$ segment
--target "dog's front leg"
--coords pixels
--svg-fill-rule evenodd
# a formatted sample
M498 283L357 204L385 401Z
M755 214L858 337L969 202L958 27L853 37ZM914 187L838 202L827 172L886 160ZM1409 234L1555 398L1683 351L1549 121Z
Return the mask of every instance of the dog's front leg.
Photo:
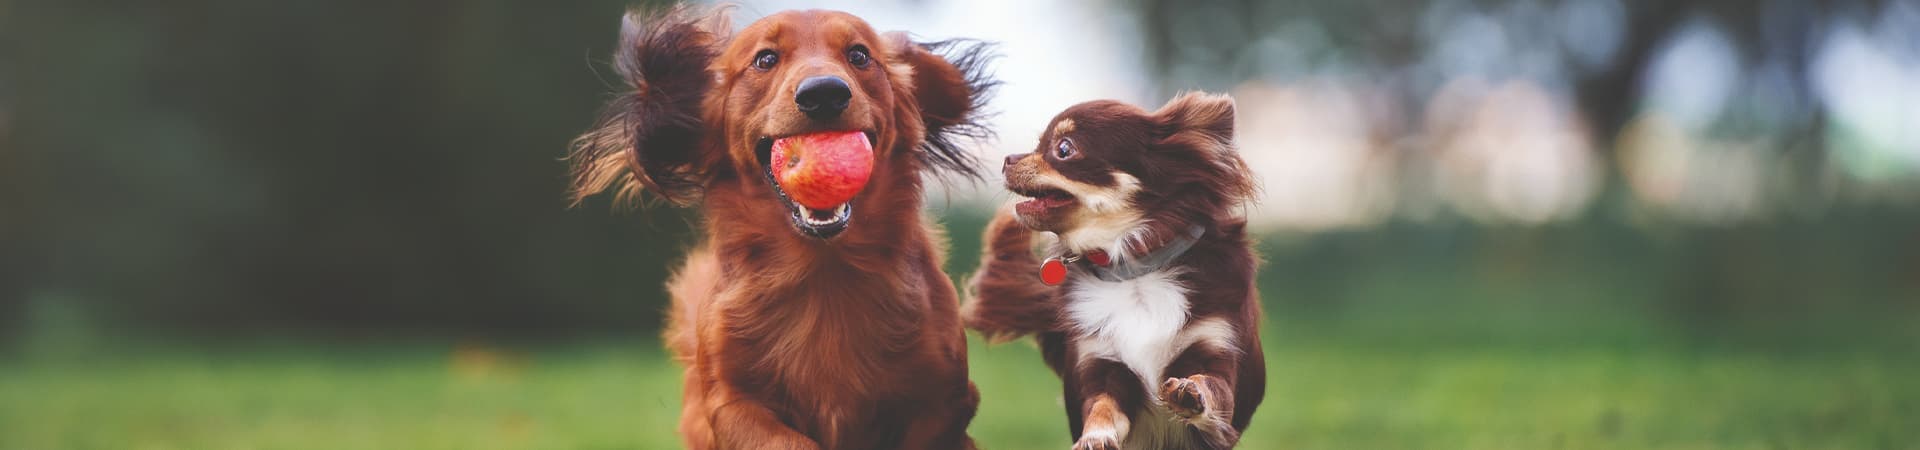
M1235 403L1234 383L1239 361L1234 353L1214 348L1196 346L1187 350L1169 366L1166 372L1169 377L1161 385L1158 392L1160 401L1182 421L1194 428L1207 448L1226 449L1234 447L1239 439L1239 432L1232 425Z
M908 424L905 436L898 448L907 449L938 449L975 450L975 445L966 432L967 425L975 415L979 401L979 394L974 384L968 380L961 390L924 406L921 410L923 414Z
M759 449L776 450L819 450L819 445L806 436L789 427L770 409L759 402L747 399L734 398L715 408L711 414L712 441L715 450L755 450Z
M1082 362L1076 374L1079 379L1078 387L1082 404L1083 424L1073 450L1118 450L1129 434L1131 421L1129 411L1137 411L1141 404L1144 393L1135 375L1124 365L1116 362L1096 359Z

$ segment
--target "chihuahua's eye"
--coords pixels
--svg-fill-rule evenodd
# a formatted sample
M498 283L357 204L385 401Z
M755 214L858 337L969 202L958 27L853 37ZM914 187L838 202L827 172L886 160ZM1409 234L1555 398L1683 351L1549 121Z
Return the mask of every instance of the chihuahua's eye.
M847 59L850 64L857 68L866 68L871 62L871 57L868 49L862 45L855 45L847 51Z
M760 50L756 55L752 65L756 69L764 71L772 69L779 62L779 57L775 51L770 50Z
M1077 151L1070 139L1066 138L1061 138L1053 152L1056 159L1065 160L1077 156Z

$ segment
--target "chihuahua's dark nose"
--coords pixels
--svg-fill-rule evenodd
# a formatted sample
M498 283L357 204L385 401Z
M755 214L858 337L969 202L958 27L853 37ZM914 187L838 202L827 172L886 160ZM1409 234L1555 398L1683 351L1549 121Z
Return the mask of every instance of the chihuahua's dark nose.
M812 119L821 120L837 118L848 106L852 94L849 85L839 77L829 76L817 76L803 79L797 88L794 101L799 110Z
M1011 154L1004 158L1003 173L1010 170L1020 162L1028 154L1022 153L1017 153Z

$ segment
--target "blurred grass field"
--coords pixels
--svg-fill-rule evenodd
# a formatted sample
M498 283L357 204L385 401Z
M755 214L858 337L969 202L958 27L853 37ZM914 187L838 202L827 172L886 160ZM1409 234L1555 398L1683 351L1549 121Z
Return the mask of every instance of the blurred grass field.
M1920 315L1902 266L1878 267L1851 256L1880 250L1867 244L1769 244L1767 258L1701 259L1619 229L1587 228L1541 234L1447 235L1441 240L1381 232L1306 239L1269 238L1261 244L1268 391L1242 449L1920 449ZM651 338L481 339L301 336L284 332L260 342L222 334L157 337L43 313L11 348L0 348L0 450L89 449L675 449L680 370ZM985 450L1068 449L1057 381L1028 342L988 345L974 341L970 367L984 399L970 432ZM978 219L955 224L954 248L977 248ZM1697 242L1725 241L1736 249L1767 239L1721 233ZM972 271L973 255L956 254L949 265L954 274Z
M1607 343L1549 338L1544 341L1425 339L1405 334L1324 336L1326 325L1273 320L1268 335L1269 391L1242 448L1358 449L1363 448L1533 449L1550 448L1835 448L1890 449L1920 447L1920 371L1911 342L1825 342L1817 349L1758 351L1725 344ZM225 343L194 347L128 347L87 358L19 357L0 366L0 449L678 449L675 434L679 373L652 341L491 346L478 344L410 345ZM971 370L985 400L970 432L985 449L1067 449L1057 382L1026 343L985 346L975 341Z

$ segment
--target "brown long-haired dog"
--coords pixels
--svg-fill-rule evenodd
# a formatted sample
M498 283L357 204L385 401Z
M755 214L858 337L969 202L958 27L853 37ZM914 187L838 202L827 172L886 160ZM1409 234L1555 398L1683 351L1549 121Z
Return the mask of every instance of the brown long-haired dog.
M973 298L963 313L969 326L998 341L1035 333L1047 363L1061 378L1071 433L1077 450L1187 448L1225 449L1235 445L1265 393L1264 360L1257 333L1260 313L1254 282L1256 262L1245 234L1245 219L1235 211L1255 193L1251 175L1233 145L1233 103L1229 97L1193 93L1176 98L1154 113L1110 100L1075 105L1055 117L1033 152L1008 156L1004 168L1008 190L1029 198L997 216L985 234L989 249L972 284ZM1043 285L1033 229L1056 235L1047 251L1068 270L1058 286Z
M575 200L611 189L623 203L649 190L674 205L702 205L705 237L668 284L673 303L664 337L677 360L686 366L680 434L691 449L972 449L965 429L975 412L979 396L968 379L965 342L954 287L942 271L942 234L921 216L923 171L974 174L951 139L983 131L973 120L991 83L982 73L985 46L969 42L915 43L903 33L878 34L857 16L831 11L790 11L771 15L733 33L721 12L682 10L628 15L613 64L632 90L614 99L595 128L575 141ZM874 167L869 183L847 204L822 212L788 201L767 167L772 140L806 133L859 130L873 143Z

